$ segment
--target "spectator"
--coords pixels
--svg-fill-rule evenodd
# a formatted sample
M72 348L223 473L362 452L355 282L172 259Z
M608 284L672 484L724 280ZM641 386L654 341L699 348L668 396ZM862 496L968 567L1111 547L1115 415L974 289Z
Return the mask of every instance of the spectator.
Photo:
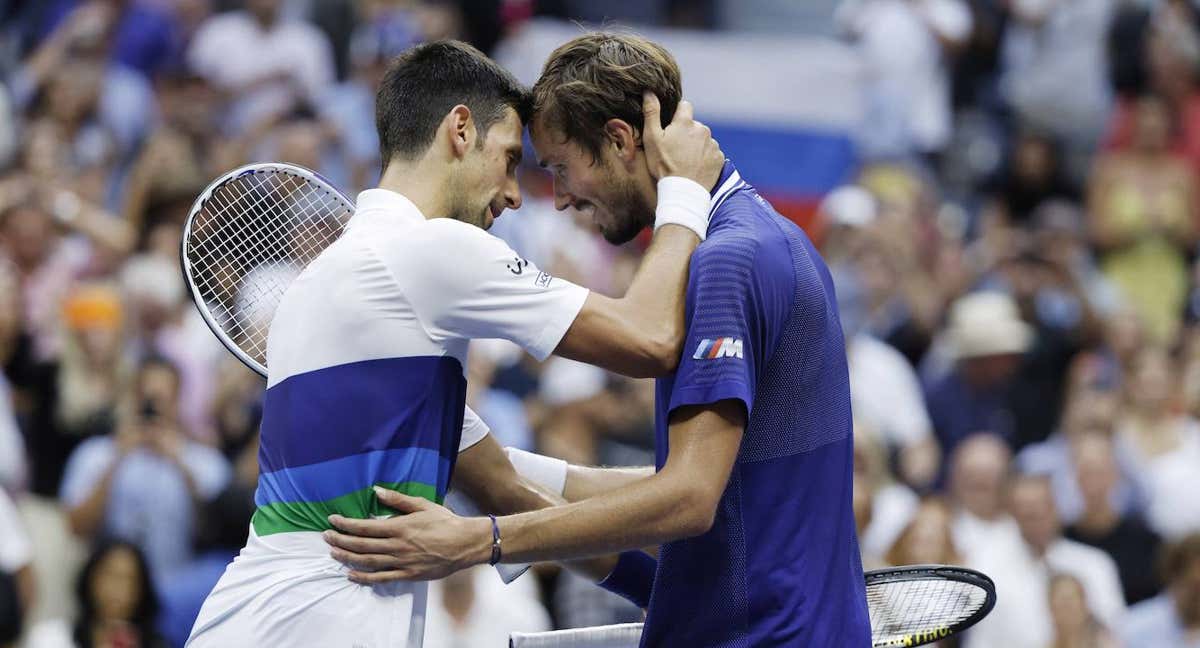
M1132 368L1127 387L1126 406L1117 424L1117 439L1120 452L1130 457L1141 480L1148 504L1146 519L1153 529L1170 541L1200 529L1200 498L1195 497L1200 488L1200 436L1200 422L1178 411L1173 401L1178 378L1176 367L1165 351L1151 347L1140 352Z
M11 492L22 492L28 488L29 470L24 439L18 426L9 380L5 372L0 372L0 490ZM7 367L16 349L20 333L21 307L16 274L10 263L0 255L0 367Z
M1048 602L1054 628L1054 640L1049 644L1050 648L1117 648L1118 645L1109 631L1099 622L1088 607L1087 594L1079 580L1068 574L1054 574L1050 581Z
M49 124L59 129L64 143L70 145L76 163L98 162L107 154L114 159L122 159L134 150L152 124L155 111L154 97L146 77L111 57L119 25L112 1L91 0L82 4L61 20L50 34L27 59L11 80L10 85L17 107L23 111L32 108L35 115L50 115ZM111 138L106 149L104 138ZM152 38L158 34L146 34Z
M1106 40L1116 4L1116 0L1020 0L1008 3L1010 18L1001 42L1001 92L1022 120L1067 140L1076 151L1086 154L1099 140L1109 116L1112 100L1108 71Z
M1019 318L1016 305L1010 297L1001 293L983 292L963 296L951 307L949 327L946 332L947 345L955 364L941 375L925 373L924 390L934 428L944 452L950 453L963 438L977 431L987 430L997 434L1010 443L1016 442L1017 432L1014 428L1009 400L1010 390L1023 355L1029 348L1033 334L1031 328Z
M1011 482L1009 488L1009 506L1020 532L1022 542L1016 546L1014 551L993 547L977 552L971 566L993 576L998 590L1004 592L993 611L967 637L966 648L1042 648L1051 642L1054 632L1053 619L1046 603L1049 599L1048 586L1052 572L1068 573L1083 583L1088 596L1088 606L1099 622L1109 627L1120 627L1126 611L1116 566L1108 555L1097 549L1064 538L1048 478L1034 476L1017 476Z
M1015 459L1018 468L1022 473L1044 475L1051 479L1060 516L1066 525L1074 524L1085 512L1086 501L1081 491L1077 462L1079 444L1088 437L1097 435L1111 438L1121 402L1119 392L1112 390L1101 390L1087 386L1074 388L1067 401L1059 431L1044 442L1024 447ZM1118 472L1111 490L1106 494L1114 511L1120 515L1139 513L1145 504L1137 471L1128 458L1118 457L1117 463Z
M888 563L895 566L915 564L961 564L962 560L954 542L952 530L953 515L948 504L938 497L928 497L922 500L908 525L889 551L886 557Z
M113 61L150 77L154 71L177 60L180 53L176 50L179 38L173 16L143 0L48 0L40 10L40 19L33 26L37 39L52 31L65 21L75 19L78 13L92 13L99 24L104 24L112 33L111 57Z
M74 627L73 637L77 648L119 648L129 646L144 648L166 648L166 642L155 632L154 623L159 609L149 563L136 545L121 541L107 541L100 544L92 553L79 576L77 590L80 609L80 616Z
M1139 100L1136 111L1134 136L1130 148L1103 155L1097 162L1088 190L1088 210L1091 215L1090 227L1094 242L1101 254L1101 267L1105 275L1119 290L1124 299L1142 316L1150 340L1163 345L1173 342L1179 326L1187 291L1188 273L1186 255L1197 239L1197 219L1200 214L1200 201L1190 165L1170 151L1170 119L1166 104L1162 99L1149 95Z
M867 99L868 107L861 143L868 156L879 157L915 154L935 154L941 152L950 139L952 120L948 58L955 51L965 45L972 32L972 16L966 4L958 0L857 0L840 4L837 18L844 31L856 40L868 71Z
M187 54L188 64L221 90L239 98L231 107L230 124L234 132L243 132L263 121L289 112L299 104L315 105L334 81L333 54L327 38L315 27L307 23L286 18L281 11L282 0L246 0L244 9L216 15L208 19L197 31Z
M1200 648L1200 532L1185 537L1167 549L1162 562L1162 571L1168 589L1156 598L1140 603L1131 610L1127 622L1123 627L1123 636L1128 646L1170 646L1178 648Z
M1120 475L1111 437L1093 432L1082 434L1074 444L1073 451L1074 469L1084 504L1082 514L1064 533L1067 538L1101 549L1107 553L1117 565L1126 603L1131 605L1156 595L1161 588L1152 564L1162 542L1137 514L1117 510L1115 497Z
M231 469L218 451L189 440L179 422L179 373L169 362L151 358L141 364L133 388L120 413L115 434L93 438L80 445L71 456L64 475L61 496L72 530L84 539L108 534L140 544L157 575L166 578L176 568L183 567L193 556L193 539L198 505L212 499L227 483Z
M908 525L920 503L918 496L909 488L902 483L898 483L889 469L886 451L873 435L861 434L855 431L854 459L855 485L863 487L864 492L862 496L855 492L856 504L856 523L860 521L859 516L861 511L863 528L859 535L861 552L873 561L883 562L887 553Z
M961 548L967 561L972 560L974 552L1015 546L1020 540L1016 524L1008 514L1004 501L1004 491L1010 470L1011 452L1003 440L994 434L979 433L970 436L959 445L949 459L949 501L954 510L953 530L955 545Z

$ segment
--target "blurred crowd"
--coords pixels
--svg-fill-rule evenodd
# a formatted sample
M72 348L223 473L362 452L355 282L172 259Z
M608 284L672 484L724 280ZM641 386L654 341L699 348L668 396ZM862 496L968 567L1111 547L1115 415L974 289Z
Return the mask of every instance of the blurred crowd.
M827 194L808 227L834 273L849 356L856 429L855 511L865 566L943 562L976 567L995 578L1001 598L993 614L960 644L971 648L1200 647L1200 225L1200 7L1183 0L846 0L805 4L858 54L864 67L864 120L855 137L861 162L852 182ZM0 364L0 646L181 646L205 595L245 539L257 476L257 431L263 382L217 344L191 304L178 267L181 227L193 199L217 174L249 161L280 160L313 167L351 194L374 183L379 164L373 114L374 86L391 56L420 41L455 36L489 51L535 15L694 29L742 29L755 14L788 14L789 2L385 0L7 0L0 8ZM502 443L589 464L647 464L653 461L653 385L557 358L539 365L510 345L486 340L472 345L469 401ZM431 646L503 646L508 633L640 620L640 610L564 571L543 567L506 589L488 569L472 570L433 585L426 643ZM520 170L525 205L493 229L538 266L604 293L622 292L640 258L640 246L609 247L577 215L554 212L547 176L530 166Z

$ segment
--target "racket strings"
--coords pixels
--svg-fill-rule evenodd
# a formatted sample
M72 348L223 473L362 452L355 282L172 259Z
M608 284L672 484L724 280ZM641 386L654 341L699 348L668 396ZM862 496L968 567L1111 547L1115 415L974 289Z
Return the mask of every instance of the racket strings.
M189 236L188 255L193 280L216 323L243 352L256 362L265 365L266 340L270 321L286 288L305 265L337 238L354 209L343 197L299 175L278 171L259 171L239 176L216 188L196 216Z
M874 583L868 585L867 594L873 636L877 644L910 636L936 632L953 627L972 616L987 603L987 591L973 584L948 580L912 580Z

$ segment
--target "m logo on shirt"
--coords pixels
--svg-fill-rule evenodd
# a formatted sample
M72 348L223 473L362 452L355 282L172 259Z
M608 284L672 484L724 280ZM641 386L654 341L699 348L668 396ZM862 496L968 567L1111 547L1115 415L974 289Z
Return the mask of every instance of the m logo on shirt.
M729 337L723 337L715 339L705 339L700 342L693 356L697 360L709 360L726 357L743 359L743 340Z

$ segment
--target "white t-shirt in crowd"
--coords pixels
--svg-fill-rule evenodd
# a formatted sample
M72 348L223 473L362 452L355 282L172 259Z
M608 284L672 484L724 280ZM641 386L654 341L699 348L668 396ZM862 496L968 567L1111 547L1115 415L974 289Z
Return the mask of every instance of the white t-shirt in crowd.
M24 530L24 523L20 517L14 502L4 490L0 487L0 571L12 574L30 564L32 560L32 549L29 538Z
M1098 621L1108 628L1119 628L1127 612L1116 565L1102 550L1066 539L1059 539L1052 544L1043 557L1036 557L1023 542L1014 547L993 546L973 552L968 560L968 566L989 575L995 582L998 596L997 604L991 613L966 635L965 648L1045 648L1053 640L1053 624L1049 609L1048 587L1051 576L1059 572L1070 574L1080 581L1086 594L1088 606Z
M905 357L892 346L869 335L860 333L853 337L848 347L848 364L853 414L855 419L865 424L864 429L879 431L886 446L905 447L932 438L932 427L916 373Z

